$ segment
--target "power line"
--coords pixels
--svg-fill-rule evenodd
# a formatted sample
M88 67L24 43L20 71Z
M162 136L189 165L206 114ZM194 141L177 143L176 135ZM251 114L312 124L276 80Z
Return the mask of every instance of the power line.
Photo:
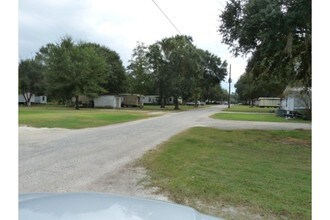
M178 29L174 24L164 12L158 5L154 0L152 0L153 2L158 8L167 19L176 30L180 35L182 35L180 31Z

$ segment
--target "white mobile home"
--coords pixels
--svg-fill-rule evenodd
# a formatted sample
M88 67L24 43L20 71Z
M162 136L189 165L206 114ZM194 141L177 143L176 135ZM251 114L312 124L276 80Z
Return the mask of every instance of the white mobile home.
M159 102L159 96L157 95L145 95L142 99L143 103L146 104L158 104Z
M302 111L310 108L311 104L311 89L305 89L301 87L291 88L290 89L289 87L285 89L284 94L283 92L284 97L281 102L281 109L286 110L288 114L289 112Z
M35 96L35 103L44 104L48 103L47 102L47 96Z
M47 96L35 96L33 93L30 100L31 105L32 104L46 104L47 102ZM24 104L26 101L23 95L24 94L20 94L19 96L18 94L18 101L20 104ZM30 93L27 93L26 96L29 96Z
M112 108L121 108L121 106L123 98L119 96L111 95L102 95L94 99L94 107Z

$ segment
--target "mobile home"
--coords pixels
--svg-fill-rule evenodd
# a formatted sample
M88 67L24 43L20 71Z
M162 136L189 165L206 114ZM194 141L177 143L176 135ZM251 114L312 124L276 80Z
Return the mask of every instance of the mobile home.
M283 92L284 97L281 102L281 109L282 109L288 112L286 113L295 112L300 112L310 108L311 104L311 89L305 89L301 87L291 88L289 87L285 89L284 94Z
M258 103L259 107L280 107L280 102L281 102L280 98L272 97L259 97L258 99Z
M46 104L47 102L47 96L35 96L33 93L30 100L31 105L32 104ZM21 104L25 104L26 102L25 98L24 98L23 94L19 94L21 95L18 95L18 103ZM27 93L26 96L27 96L31 93Z
M142 108L143 106L143 95L139 94L120 94L118 95L123 97L123 99L121 105L124 107L138 107Z
M144 104L159 104L160 100L159 101L159 96L157 95L146 95L145 97L144 95L142 99Z

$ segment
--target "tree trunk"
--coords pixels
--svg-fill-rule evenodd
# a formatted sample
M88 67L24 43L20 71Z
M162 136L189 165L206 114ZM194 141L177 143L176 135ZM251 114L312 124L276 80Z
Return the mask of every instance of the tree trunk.
M77 94L75 97L75 109L78 110L79 110L79 97Z
M175 105L174 110L180 110L178 101L178 97L176 95L174 98L174 103Z
M164 99L163 88L163 84L161 80L160 82L160 92L159 90L160 94L160 108L165 108Z
M25 100L25 105L29 107L30 105L31 107L31 99L33 94L28 92L26 93L23 92L23 96Z

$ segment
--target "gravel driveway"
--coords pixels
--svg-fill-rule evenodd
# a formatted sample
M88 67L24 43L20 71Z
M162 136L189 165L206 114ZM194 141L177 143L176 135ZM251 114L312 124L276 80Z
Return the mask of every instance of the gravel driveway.
M168 113L162 116L131 122L108 126L75 130L21 127L19 129L19 192L50 192L95 191L150 197L167 200L164 196L154 194L152 189L145 189L137 182L146 175L142 168L136 168L131 165L134 160L142 156L144 152L156 146L181 131L194 126L206 126L224 129L311 129L311 124L289 123L249 122L220 120L212 119L208 117L227 106L215 106L211 107L176 113Z

